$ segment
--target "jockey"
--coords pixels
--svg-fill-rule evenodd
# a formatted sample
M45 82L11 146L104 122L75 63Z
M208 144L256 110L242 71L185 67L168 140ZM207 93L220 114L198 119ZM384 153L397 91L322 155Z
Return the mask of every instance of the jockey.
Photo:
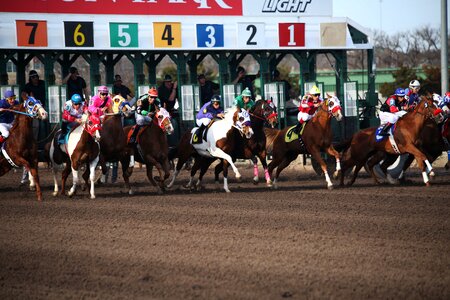
M302 127L303 123L309 120L313 117L323 100L320 96L321 92L318 87L314 85L310 90L309 93L302 98L300 105L298 108L299 111L298 116L298 120L299 122L294 129L294 131L297 135L299 133Z
M221 97L218 95L214 95L211 100L203 105L197 114L196 119L196 123L199 128L198 132L198 136L202 136L204 130L211 122L215 118L224 118L224 110L220 107Z
M418 93L420 89L420 82L417 80L412 80L409 84L409 88L405 89L405 98L408 102L408 108L415 107L419 101L419 97Z
M248 111L255 103L252 99L251 101L251 91L247 88L245 88L240 95L235 98L234 104L240 111L240 109L244 109Z
M16 96L12 90L7 90L4 95L4 99L0 99L0 145L8 138L11 127L15 117L14 113L9 111L4 111L4 109L9 109L14 106L20 103L16 100Z
M131 106L129 102L119 94L117 95L115 95L112 99L112 109L113 113L117 114L118 113L121 111L123 112L132 110L131 109Z
M440 101L438 103L438 107L442 109L445 117L449 117L450 115L450 92L447 92L444 97L440 97Z
M104 115L105 111L107 111L112 105L112 101L110 95L109 97L109 92L108 87L104 86L100 86L98 89L98 95L93 96L91 99L91 103L88 108L88 110L91 114L100 118Z
M66 101L63 112L61 128L61 131L58 142L60 144L65 144L65 138L66 134L70 131L70 129L81 123L82 116L86 109L85 104L82 97L78 94L73 94L70 100Z
M136 120L136 125L130 139L129 143L131 144L136 142L136 136L141 126L152 124L151 123L153 115L158 112L160 107L160 103L158 99L158 92L156 88L152 86L149 90L147 95L141 96L137 102L136 112L135 116Z
M394 95L391 95L380 108L379 116L381 125L385 125L380 132L380 135L385 136L389 136L388 130L392 124L396 123L400 117L407 113L406 110L408 106L408 103L405 98L405 90L402 88L396 88Z

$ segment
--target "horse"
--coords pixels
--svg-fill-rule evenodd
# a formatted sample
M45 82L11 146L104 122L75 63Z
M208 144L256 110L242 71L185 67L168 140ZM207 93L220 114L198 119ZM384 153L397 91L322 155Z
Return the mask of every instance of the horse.
M9 110L15 112L16 116L12 127L8 139L3 143L0 156L0 176L2 176L9 172L12 168L24 167L29 170L31 174L30 179L30 189L33 190L35 188L37 199L38 201L42 201L42 195L38 172L38 158L36 141L34 140L32 128L32 118L38 118L42 120L46 120L48 116L40 101L32 97L28 97L23 104L16 105Z
M162 194L165 190L165 186L164 182L170 175L170 166L168 158L168 144L166 134L169 135L173 133L174 129L169 112L163 108L161 108L156 113L151 124L142 128L138 134L137 139L137 143L133 145L127 144L127 150L132 156L129 166L134 166L134 157L136 157L136 161L146 165L147 169L147 176L152 185L157 187L158 194ZM125 182L128 182L134 168L129 168L127 171L123 173ZM123 130L126 136L130 136L131 132L132 126L126 126ZM158 177L153 178L152 175L153 166L155 166L159 173ZM123 169L128 165L123 165Z
M425 120L424 126L420 133L420 142L418 146L425 155L431 164L440 156L441 156L443 151L449 150L450 132L449 128L450 124L450 119L447 119L442 125L442 131L433 119L429 118ZM393 171L389 172L387 169L398 159L398 155L389 154L382 152L378 152L374 157L369 160L369 163L376 166L378 162L381 177L386 177L389 183L393 184L397 184L399 180L405 180L405 172L414 160L414 156L407 154L402 155L406 155L406 159L400 161L399 165ZM434 176L433 171L428 175ZM382 159L383 161L379 163Z
M249 140L241 136L237 136L238 144L242 145L241 149L235 149L233 157L235 159L251 159L254 166L254 172L253 183L256 184L259 182L257 159L258 157L263 167L267 186L271 186L272 184L268 169L266 158L266 136L264 132L264 127L267 125L273 128L278 121L278 116L276 112L276 108L270 100L258 100L249 112L252 128L254 133ZM223 170L223 164L217 164L215 168L215 180L218 184L220 172ZM199 180L201 182L203 176L207 169L205 165L200 173ZM202 168L199 166L193 165L191 173L191 177L195 175L196 168Z
M328 189L332 189L333 185L329 177L326 164L321 156L321 150L325 151L330 155L334 156L336 160L336 169L335 178L340 170L340 154L333 148L332 141L331 118L333 117L338 121L342 120L343 116L339 98L333 96L327 95L328 98L321 103L315 115L304 125L303 132L299 139L297 134L293 132L294 126L285 128L282 130L265 128L265 132L267 139L267 151L272 153L273 159L268 168L269 173L273 181L273 187L277 189L277 182L281 171L285 168L301 154L305 154L309 153L320 165L326 180ZM275 177L272 177L272 173L276 167Z
M353 135L349 148L344 153L344 159L340 181L342 187L344 184L344 173L355 166L353 176L347 184L349 186L353 184L356 179L358 173L368 159L378 151L385 152L391 154L397 154L409 153L413 155L417 162L419 167L422 172L423 180L426 186L430 185L425 166L429 168L429 172L433 172L432 167L424 153L419 148L421 132L427 119L431 118L435 119L442 116L430 97L426 97L422 96L420 101L413 111L409 112L397 121L392 137L376 142L377 127L374 127L365 129L358 132ZM377 184L378 180L374 172L373 167L377 162L377 157L368 163L369 172L372 176Z
M248 139L252 138L253 132L251 125L250 117L247 111L240 111L233 106L225 115L224 119L212 122L206 134L207 138L205 142L203 139L200 143L193 143L197 138L196 132L198 128L196 127L191 130L186 132L182 137L178 146L174 151L174 157L178 157L178 161L171 181L168 186L168 189L172 187L182 167L192 155L197 159L204 160L206 170L212 162L217 159L222 159L224 178L224 190L229 193L227 174L228 176L228 166L230 164L239 181L241 177L238 168L234 165L233 158L234 152L239 146L240 136L244 136ZM190 185L193 181L192 175L190 179ZM197 185L202 184L197 181ZM197 165L200 166L200 160Z
M101 123L99 118L91 114L84 114L80 125L74 128L69 134L68 139L68 144L58 145L58 135L55 136L51 145L49 156L52 163L52 167L54 183L54 196L58 195L58 183L56 178L57 170L61 164L66 163L65 167L62 173L61 191L61 195L65 195L65 184L70 171L72 171L73 183L71 188L68 193L68 197L72 197L76 192L77 185L79 180L78 171L82 164L86 164L87 168L83 175L84 180L87 184L89 175L90 187L90 199L96 199L94 187L95 177L95 169L99 160L100 148L99 144L100 138Z
M133 153L127 145L127 137L123 129L122 120L122 112L119 113L107 114L102 123L102 127L100 143L100 158L99 163L102 167L102 182L105 182L105 179L107 171L106 162L120 162L122 166L122 174L128 173L128 176L123 176L128 193L132 196L133 192L129 184L130 168L134 166L130 164L130 155Z

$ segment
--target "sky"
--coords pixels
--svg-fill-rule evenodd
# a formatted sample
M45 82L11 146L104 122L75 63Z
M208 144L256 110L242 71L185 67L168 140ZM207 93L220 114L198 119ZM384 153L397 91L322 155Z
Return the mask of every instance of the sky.
M370 29L382 30L391 35L401 32L418 29L428 25L434 28L440 28L440 24L441 14L440 15L441 0L344 0L333 0L333 17L348 17L360 25ZM450 25L450 2L447 0L447 20L448 22L447 29Z

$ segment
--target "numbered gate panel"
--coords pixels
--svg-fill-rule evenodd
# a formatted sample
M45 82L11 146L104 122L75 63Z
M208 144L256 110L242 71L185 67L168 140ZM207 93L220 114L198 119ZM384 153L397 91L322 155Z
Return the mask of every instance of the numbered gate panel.
M202 48L215 48L224 47L224 29L222 24L197 24L196 27L197 47Z
M179 22L163 23L165 22L153 22L153 40L155 48L181 48L182 44L181 23Z
M94 29L93 22L78 22L64 21L64 38L66 47L94 47Z
M121 48L135 48L139 46L138 33L138 23L109 23L109 28L110 46L116 48L116 47Z
M22 47L48 47L47 21L27 20L16 20L17 46Z
M279 47L305 47L305 23L278 23Z
M260 48L265 46L265 42L266 38L265 33L265 23L237 23L237 43L239 48Z

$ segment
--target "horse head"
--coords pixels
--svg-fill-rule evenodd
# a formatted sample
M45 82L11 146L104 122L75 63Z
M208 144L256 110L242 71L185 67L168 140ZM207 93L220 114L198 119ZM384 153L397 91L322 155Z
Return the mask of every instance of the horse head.
M272 100L258 100L253 107L250 113L250 115L258 119L260 119L268 123L273 129L275 126L278 122L278 115L276 111L276 108Z
M25 110L31 118L38 118L42 120L46 120L48 116L48 114L44 108L43 107L41 102L33 97L29 96L26 101L25 99L24 106Z
M233 115L233 123L235 128L239 130L240 133L248 139L250 139L254 133L251 127L250 115L249 114L246 110L236 110L234 114Z
M329 114L336 118L337 121L341 121L343 117L342 110L340 103L340 100L335 96L331 96L327 94L327 98L328 97L324 102L325 103L322 104L327 106L327 110Z
M156 114L156 120L158 125L163 131L169 135L170 135L175 131L171 122L171 118L170 114L166 109L162 108L160 108L158 112Z
M441 110L434 101L432 96L422 96L421 99L414 109L414 112L420 114L424 115L426 118L430 118L434 120L436 123L440 123L444 120L442 108Z
M99 142L101 137L100 133L101 127L101 121L99 117L95 115L91 114L84 114L82 118L82 123L84 126L84 130L90 134L94 139L97 142Z

